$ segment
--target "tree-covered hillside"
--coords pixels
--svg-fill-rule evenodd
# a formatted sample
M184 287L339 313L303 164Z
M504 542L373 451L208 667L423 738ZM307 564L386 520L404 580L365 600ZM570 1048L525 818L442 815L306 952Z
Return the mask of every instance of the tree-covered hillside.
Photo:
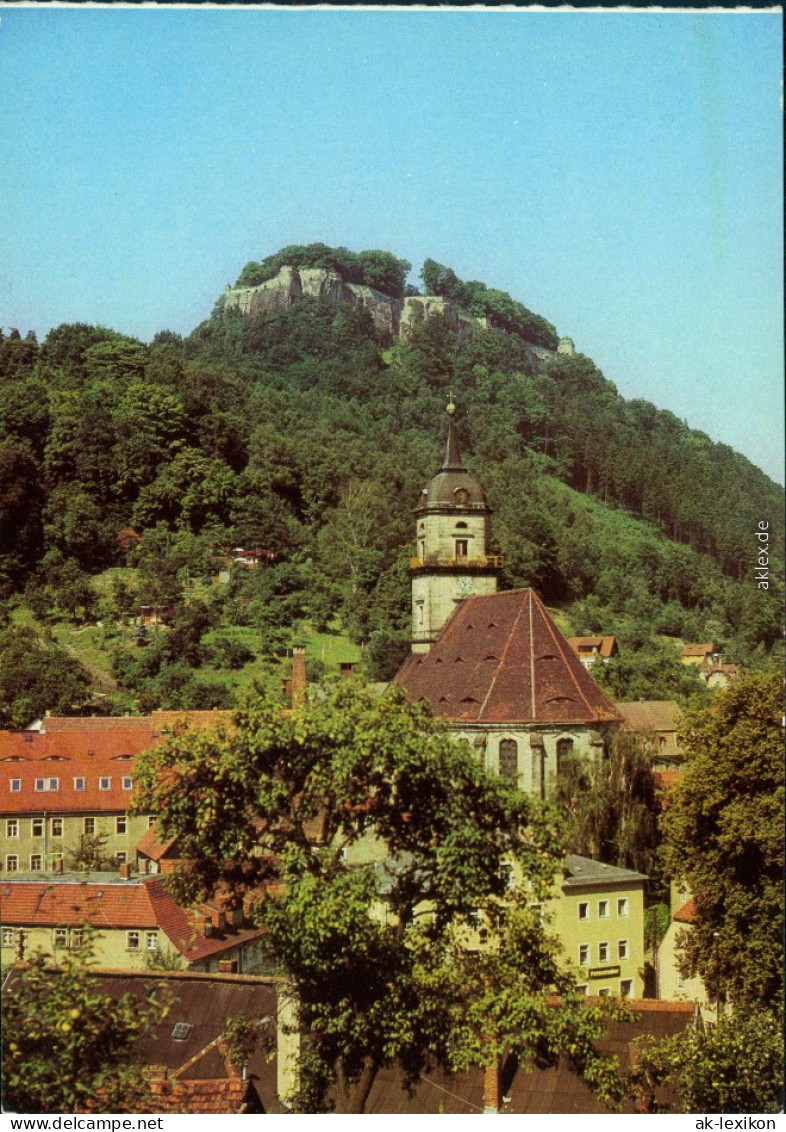
M82 324L60 325L41 344L13 333L0 341L0 579L7 610L32 612L38 625L97 617L96 574L112 566L133 566L133 586L101 606L103 620L125 617L143 604L172 608L182 636L115 649L115 680L133 703L200 706L189 680L207 635L228 626L254 629L266 657L306 626L318 630L338 620L353 641L365 643L371 673L387 676L401 652L409 620L408 566L417 493L442 460L447 392L452 390L463 449L494 507L493 534L506 561L504 586L533 584L575 632L613 631L646 669L622 675L618 696L631 687L661 697L684 691L667 637L713 641L731 659L759 668L778 663L783 491L744 458L644 401L624 401L588 357L536 353L520 334L490 328L461 343L439 316L414 326L392 346L379 340L367 310L304 297L288 308L248 317L218 310L185 339L163 330L147 345L105 328ZM228 584L216 582L223 548L243 546L271 551L258 570L235 569ZM764 518L771 524L769 590L756 586L757 523ZM374 252L379 267L405 271L403 261ZM289 254L287 249L263 262L277 270ZM193 583L197 578L203 612L195 617Z

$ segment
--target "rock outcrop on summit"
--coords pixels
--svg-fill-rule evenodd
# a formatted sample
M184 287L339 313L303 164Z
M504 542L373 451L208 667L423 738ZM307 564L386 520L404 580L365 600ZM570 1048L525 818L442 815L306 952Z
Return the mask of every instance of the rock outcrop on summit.
M441 315L460 339L470 339L478 328L487 328L487 319L470 316L448 300L439 296L415 296L399 299L365 285L346 282L337 271L325 268L301 268L282 266L275 277L254 286L227 288L223 297L224 310L250 316L269 310L285 310L302 297L321 298L336 306L346 302L369 310L378 332L395 338L407 328L435 315Z

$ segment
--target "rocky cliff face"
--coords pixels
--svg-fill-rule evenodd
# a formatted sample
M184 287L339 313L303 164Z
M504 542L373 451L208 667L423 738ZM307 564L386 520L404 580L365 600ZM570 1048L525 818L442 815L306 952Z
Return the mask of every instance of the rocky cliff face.
M436 314L442 315L459 338L463 340L471 338L478 328L486 328L487 319L470 317L447 300L436 296L410 297L400 300L366 286L344 282L337 272L322 268L300 269L284 266L274 278L253 287L227 288L224 297L224 309L252 316L266 310L285 310L303 295L324 299L336 306L345 302L364 307L370 312L378 330L392 337Z
M366 286L344 282L337 272L320 268L300 269L284 266L275 277L257 286L244 288L227 288L224 297L224 310L253 315L266 310L285 310L303 295L324 299L336 306L344 302L364 307L370 312L378 330L396 337L400 330L403 302Z

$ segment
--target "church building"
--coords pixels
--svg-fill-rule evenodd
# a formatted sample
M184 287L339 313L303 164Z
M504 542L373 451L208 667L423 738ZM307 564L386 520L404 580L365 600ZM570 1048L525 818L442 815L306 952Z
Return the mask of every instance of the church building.
M557 628L540 598L532 589L497 592L501 560L488 553L490 507L479 484L463 465L453 418L454 406L449 404L448 436L444 463L422 493L416 513L417 556L411 560L412 608L412 652L393 680L411 701L428 700L435 714L449 722L453 731L470 742L487 768L515 782L523 791L545 797L560 771L560 763L570 752L598 758L622 720Z

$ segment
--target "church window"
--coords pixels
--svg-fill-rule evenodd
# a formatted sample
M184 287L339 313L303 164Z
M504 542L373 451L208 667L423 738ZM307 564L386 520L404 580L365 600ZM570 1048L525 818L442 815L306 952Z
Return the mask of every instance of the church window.
M501 777L511 779L516 779L518 770L518 745L515 740L508 739L500 740L499 749L499 773Z
M563 738L558 741L556 746L557 762L557 773L560 774L564 772L564 765L565 761L572 753L574 744L572 738Z
M468 554L468 539L464 538L459 538L455 540L455 558L466 558Z

